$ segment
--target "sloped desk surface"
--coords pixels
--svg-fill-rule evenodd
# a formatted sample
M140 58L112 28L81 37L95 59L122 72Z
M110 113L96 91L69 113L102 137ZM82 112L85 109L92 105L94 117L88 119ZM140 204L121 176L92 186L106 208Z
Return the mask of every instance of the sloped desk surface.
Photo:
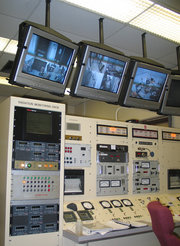
M137 234L141 233L152 232L152 227L150 226L146 226L144 227L136 228L132 228L121 230L117 230L111 231L103 235L102 235L98 233L90 235L85 235L79 236L72 232L73 231L65 230L63 232L63 236L75 242L76 243L80 244L87 243L92 241L96 241L109 239L114 238L128 236Z
M152 232L152 228L151 225L147 225L149 226L142 227L132 228L121 230L117 230L111 231L103 235L102 235L98 233L90 235L85 235L79 236L72 232L73 231L65 230L63 231L63 235L64 237L69 239L78 244L82 244L94 241L104 240L109 239L121 237L125 237L127 236L140 234L145 233ZM176 222L175 225L175 227L180 227L180 222Z

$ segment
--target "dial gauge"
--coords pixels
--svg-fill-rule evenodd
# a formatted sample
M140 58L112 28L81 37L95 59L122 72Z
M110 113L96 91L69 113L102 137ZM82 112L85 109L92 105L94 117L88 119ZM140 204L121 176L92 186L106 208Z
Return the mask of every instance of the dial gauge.
M105 201L100 201L100 205L101 204L103 208L112 208L111 204L107 201L103 200Z
M123 199L121 200L125 206L133 206L132 202L128 199Z
M83 202L81 202L81 203L85 210L86 209L87 210L94 209L94 207L91 202L87 201Z
M141 180L141 184L144 185L150 185L150 178L142 178Z
M111 200L111 204L112 203L114 207L122 207L123 206L119 200Z
M100 180L99 183L99 187L102 188L110 187L110 181L108 180Z
M119 180L112 180L111 183L111 187L120 187L121 185L121 181Z

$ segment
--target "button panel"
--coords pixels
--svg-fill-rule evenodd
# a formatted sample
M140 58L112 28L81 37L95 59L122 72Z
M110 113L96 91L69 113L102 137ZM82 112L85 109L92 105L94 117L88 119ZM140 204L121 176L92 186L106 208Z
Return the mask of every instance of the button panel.
M15 200L26 199L24 200L31 199L58 199L59 195L59 174L55 172L52 173L54 174L49 175L45 173L40 172L34 175L33 173L33 176L31 171L27 176L27 171L24 175L24 172L22 171L17 172L17 171L13 173L12 180L12 199Z

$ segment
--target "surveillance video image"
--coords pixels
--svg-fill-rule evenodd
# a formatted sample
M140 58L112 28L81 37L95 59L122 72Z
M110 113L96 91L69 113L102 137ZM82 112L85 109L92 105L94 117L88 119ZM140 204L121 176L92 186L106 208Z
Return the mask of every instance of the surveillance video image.
M94 52L90 52L83 76L82 82L81 85L84 86L96 89L110 92L115 93L117 93L122 79L122 75L126 64L124 61L119 60L99 54L98 54Z
M151 70L140 67L138 67L136 73L132 86L130 94L131 97L138 98L151 101L156 101L157 103L161 95L164 85L166 81L167 74L164 73Z
M22 72L42 78L56 82L63 83L67 72L68 67L70 63L73 52L73 50L69 48L40 36L33 34L32 37L24 63L23 67Z

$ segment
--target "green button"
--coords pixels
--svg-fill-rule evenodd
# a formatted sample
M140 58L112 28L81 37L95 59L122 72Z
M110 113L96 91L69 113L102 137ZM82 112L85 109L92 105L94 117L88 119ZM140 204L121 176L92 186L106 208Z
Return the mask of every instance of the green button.
M28 163L27 166L29 168L31 168L32 164Z

